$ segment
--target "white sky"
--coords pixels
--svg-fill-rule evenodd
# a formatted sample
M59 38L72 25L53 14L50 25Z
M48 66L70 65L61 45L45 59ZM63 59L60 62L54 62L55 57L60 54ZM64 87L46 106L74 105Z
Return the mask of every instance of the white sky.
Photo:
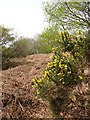
M41 33L43 30L45 26L44 19L44 15L42 7L41 9L42 5L42 3L43 1L47 1L49 0L0 0L0 25L4 25L5 27L14 28L15 32L17 32L20 36L29 37L29 38L33 37L37 34Z

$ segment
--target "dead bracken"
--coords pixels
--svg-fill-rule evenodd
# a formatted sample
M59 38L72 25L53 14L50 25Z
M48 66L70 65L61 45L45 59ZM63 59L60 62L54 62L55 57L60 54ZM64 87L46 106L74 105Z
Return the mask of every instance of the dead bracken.
M22 63L17 66L16 67L5 70L2 71L2 101L3 105L2 112L2 117L5 118L43 118L43 117L47 118L47 116L52 117L50 114L49 110L47 106L49 105L43 101L39 99L35 99L35 96L33 95L34 89L32 87L33 82L32 80L37 74L40 75L41 71L45 69L46 68L46 64L52 59L48 58L52 55L50 54L36 54L34 55L27 56L23 61L21 58L21 62L20 62L20 59L15 59L15 63L16 62Z

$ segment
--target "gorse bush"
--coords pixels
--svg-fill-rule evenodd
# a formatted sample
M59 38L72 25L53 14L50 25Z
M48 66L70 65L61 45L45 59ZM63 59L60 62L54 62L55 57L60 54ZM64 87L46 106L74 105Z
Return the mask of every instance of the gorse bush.
M54 54L55 55L51 56L52 60L49 64L48 62L47 68L43 71L43 74L41 80L40 78L36 76L35 80L34 78L33 80L35 84L31 87L36 88L37 88L36 96L43 99L43 100L47 100L50 104L50 107L54 114L55 115L59 117L60 117L60 113L63 112L64 116L65 115L72 100L72 91L75 86L83 81L85 77L84 74L85 57L85 45L84 47L85 41L85 36L84 38L80 33L80 31L77 36L75 35L71 35L67 32L63 31L64 32L60 32L60 39L55 39L56 42L60 43L60 47L53 48L53 52Z

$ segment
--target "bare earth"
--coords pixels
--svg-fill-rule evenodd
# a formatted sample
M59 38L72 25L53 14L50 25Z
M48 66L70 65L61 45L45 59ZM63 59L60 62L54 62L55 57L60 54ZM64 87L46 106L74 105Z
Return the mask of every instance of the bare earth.
M46 103L43 101L39 99L35 99L35 96L33 95L34 89L32 87L33 82L32 80L35 76L36 75L40 76L41 75L41 71L45 69L47 65L51 60L49 57L52 55L50 54L34 54L36 55L32 55L25 57L27 58L21 59L15 59L18 63L18 61L23 65L20 65L16 67L6 70L2 71L2 100L3 104L2 113L2 117L9 118L51 118L50 112L47 106L48 106L48 103Z

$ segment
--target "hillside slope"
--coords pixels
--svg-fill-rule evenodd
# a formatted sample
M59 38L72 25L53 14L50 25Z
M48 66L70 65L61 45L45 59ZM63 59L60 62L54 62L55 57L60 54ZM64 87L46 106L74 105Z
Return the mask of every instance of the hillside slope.
M33 96L33 92L35 92L35 89L32 88L33 83L32 79L35 78L35 74L36 75L40 77L41 77L41 71L45 69L47 66L48 62L52 61L51 60L49 57L53 54L34 54L36 55L31 55L21 59L17 58L16 57L15 62L19 63L16 65L18 66L5 70L2 71L2 104L3 102L2 114L3 120L6 118L17 118L21 119L26 118L52 118L51 113L49 110L48 106L48 102L43 101L40 99L36 99L34 95ZM78 86L73 90L77 92L75 93L80 93L82 97L84 97L89 87L88 88L88 83L82 83L82 85ZM82 102L80 95L78 98L79 102L81 100ZM86 75L88 71L86 69L85 73ZM71 114L71 113L70 113L69 117L73 116ZM83 108L81 110L83 113ZM74 99L76 99L75 97L74 95ZM72 112L72 108L71 110L70 112ZM76 109L75 106L74 108ZM74 110L73 111L74 113Z
M2 71L2 100L3 104L2 113L2 117L9 118L40 118L53 117L49 114L48 110L49 110L46 103L39 99L35 99L35 96L33 95L34 89L32 88L32 84L33 84L32 80L37 74L40 78L41 72L41 71L45 69L47 65L51 60L49 57L52 55L50 54L34 54L36 55L32 55L28 56L21 61L23 64L13 68L6 70ZM17 62L19 60L18 58Z

